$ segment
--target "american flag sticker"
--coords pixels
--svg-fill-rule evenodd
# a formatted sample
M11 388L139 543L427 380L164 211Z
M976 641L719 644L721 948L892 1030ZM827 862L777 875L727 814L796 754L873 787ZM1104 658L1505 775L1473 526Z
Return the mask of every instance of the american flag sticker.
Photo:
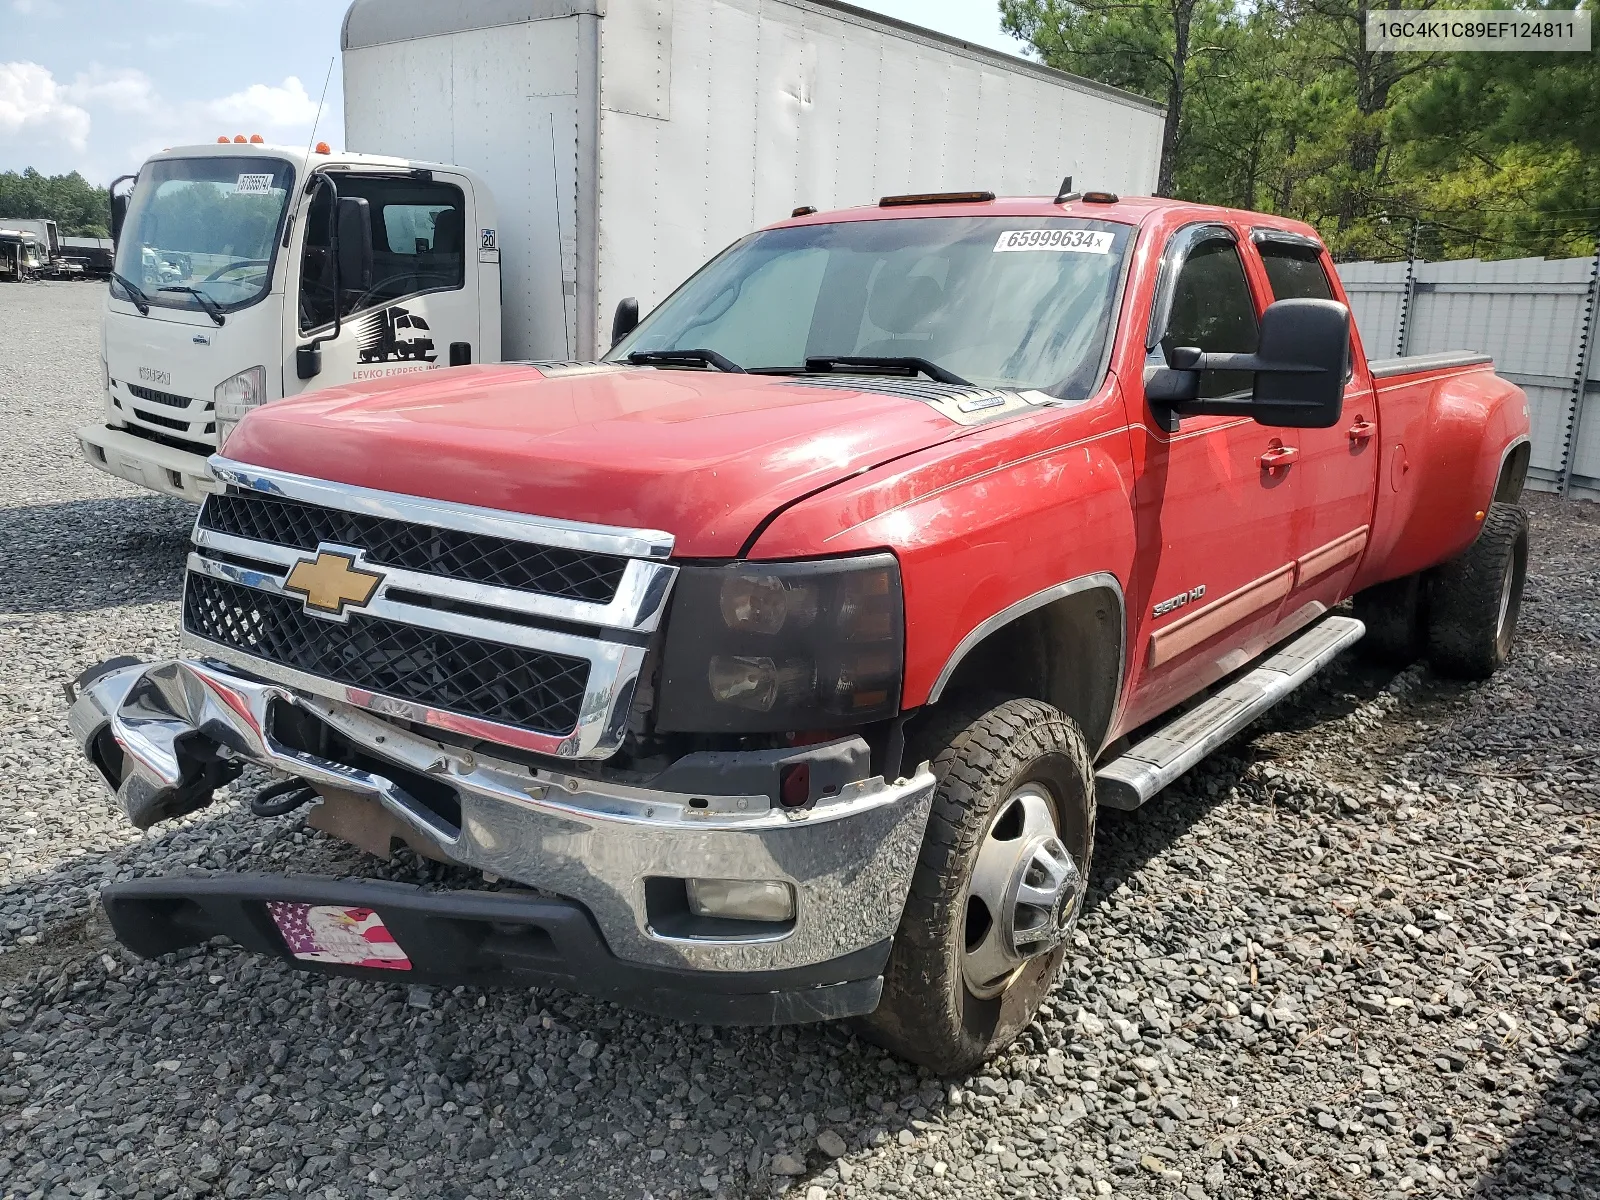
M290 951L297 959L383 969L411 970L412 964L376 912L366 908L286 902L267 902L267 908Z

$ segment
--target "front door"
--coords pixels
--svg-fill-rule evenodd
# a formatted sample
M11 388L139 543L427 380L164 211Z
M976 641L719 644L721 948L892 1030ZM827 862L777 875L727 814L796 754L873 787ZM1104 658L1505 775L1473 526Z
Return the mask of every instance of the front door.
M284 372L285 393L409 375L450 365L452 345L471 347L470 360L477 362L478 298L475 280L476 256L468 253L467 232L475 227L471 188L465 180L434 171L429 178L341 172L334 176L340 196L360 196L368 201L373 241L373 276L369 287L357 288L345 279L336 282L330 240L331 190L322 186L302 207L297 282L298 320L287 324ZM309 380L298 379L296 349L320 339L321 371ZM334 337L336 304L339 330Z
M1239 416L1186 416L1175 433L1163 430L1138 386L1129 389L1135 472L1135 505L1139 550L1128 600L1130 624L1128 672L1134 683L1124 727L1139 725L1248 661L1269 645L1293 583L1292 542L1295 509L1287 470L1278 464L1285 434ZM1164 365L1167 350L1190 345L1209 352L1255 352L1259 338L1258 308L1245 272L1236 230L1221 224L1180 229L1166 255L1168 274L1157 286L1171 292L1170 316L1150 356L1150 365ZM1201 393L1208 396L1247 395L1254 381L1247 375L1206 372Z

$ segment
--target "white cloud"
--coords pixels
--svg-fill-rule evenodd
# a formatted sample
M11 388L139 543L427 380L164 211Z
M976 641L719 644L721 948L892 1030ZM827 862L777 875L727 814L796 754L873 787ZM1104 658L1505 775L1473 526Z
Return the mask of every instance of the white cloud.
M61 15L61 11L58 5L51 0L13 0L12 9L20 15L40 17L53 17Z
M143 72L134 68L107 69L95 64L86 72L80 73L65 91L71 100L86 105L103 104L118 112L149 113L156 110L158 99L153 81Z
M255 84L243 90L210 102L204 106L208 116L215 120L256 128L280 129L309 126L317 114L317 102L311 98L298 77L290 76L279 86Z
M12 134L33 133L59 136L77 152L85 149L91 123L90 113L72 102L67 89L58 84L50 71L37 63L27 62L0 62L0 132Z

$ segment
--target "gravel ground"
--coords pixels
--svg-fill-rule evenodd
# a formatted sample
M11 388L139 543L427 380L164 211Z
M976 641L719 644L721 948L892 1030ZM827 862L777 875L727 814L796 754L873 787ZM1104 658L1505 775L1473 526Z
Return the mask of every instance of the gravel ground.
M0 1197L770 1196L1258 1197L1600 1197L1600 902L1597 861L1600 508L1533 497L1534 561L1516 662L1481 688L1344 664L1139 814L1103 816L1091 902L1071 965L1048 1009L1010 1054L973 1079L934 1080L833 1029L725 1030L679 1026L567 994L449 991L310 977L220 946L143 963L108 942L93 899L102 881L184 868L307 869L354 862L294 818L256 822L232 800L143 836L125 826L67 740L59 683L102 655L170 651L189 508L136 494L79 463L69 431L96 413L98 287L47 284L0 289L0 326L11 332L0 373L0 1050ZM425 877L430 869L399 861L390 874Z

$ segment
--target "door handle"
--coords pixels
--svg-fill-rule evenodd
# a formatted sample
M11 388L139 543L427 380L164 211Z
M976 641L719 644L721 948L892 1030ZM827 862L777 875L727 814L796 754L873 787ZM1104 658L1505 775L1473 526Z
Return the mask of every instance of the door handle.
M1300 453L1298 447L1278 445L1270 448L1257 458L1259 465L1270 474L1286 469L1298 459Z
M1356 443L1366 442L1374 437L1378 431L1376 423L1368 421L1363 417L1358 416L1357 420L1347 431L1347 435L1351 442Z

